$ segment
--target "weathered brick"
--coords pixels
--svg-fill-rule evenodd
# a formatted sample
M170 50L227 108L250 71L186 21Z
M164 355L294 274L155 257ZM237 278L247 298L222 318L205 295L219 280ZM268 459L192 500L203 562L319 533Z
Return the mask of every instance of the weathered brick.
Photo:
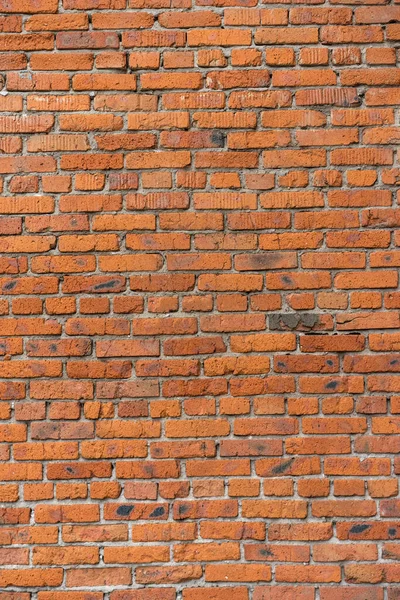
M320 600L399 600L398 499L400 408L400 298L398 288L400 225L397 112L400 102L400 71L396 66L400 10L392 3L285 2L246 0L186 0L62 0L0 0L0 111L0 215L0 401L0 490L1 600L104 600L176 600L313 600L318 587Z

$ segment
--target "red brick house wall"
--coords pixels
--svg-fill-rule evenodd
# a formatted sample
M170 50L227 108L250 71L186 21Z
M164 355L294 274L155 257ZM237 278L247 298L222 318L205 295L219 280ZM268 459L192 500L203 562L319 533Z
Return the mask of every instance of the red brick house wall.
M400 501L398 497L400 410L400 295L398 288L400 210L397 197L400 85L400 4L376 0L113 0L0 0L0 176L0 355L0 600L398 600L400 596Z

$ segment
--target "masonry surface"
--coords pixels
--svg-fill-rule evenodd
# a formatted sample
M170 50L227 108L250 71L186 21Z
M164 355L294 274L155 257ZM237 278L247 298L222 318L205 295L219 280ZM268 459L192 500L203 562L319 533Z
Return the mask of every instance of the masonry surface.
M0 0L0 273L0 600L400 600L400 437L400 292L397 285L400 262L399 196L400 4L371 0L282 0L77 0Z

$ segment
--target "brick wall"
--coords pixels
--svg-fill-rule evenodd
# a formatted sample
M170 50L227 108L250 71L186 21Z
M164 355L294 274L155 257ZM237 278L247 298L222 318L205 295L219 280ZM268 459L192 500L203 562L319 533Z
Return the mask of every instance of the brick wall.
M400 261L400 211L396 189L400 182L398 157L400 88L400 5L382 0L281 0L37 0L0 0L0 168L2 187L0 202L0 479L0 600L314 600L400 600L400 505L397 479L400 472L400 293L397 286Z

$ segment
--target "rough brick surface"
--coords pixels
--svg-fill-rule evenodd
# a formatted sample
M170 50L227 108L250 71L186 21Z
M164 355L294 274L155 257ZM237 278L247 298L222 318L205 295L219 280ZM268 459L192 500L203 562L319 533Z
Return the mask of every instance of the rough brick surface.
M23 0L0 0L0 600L400 600L400 438L400 297L398 275L400 264L399 64L400 8L399 0Z

